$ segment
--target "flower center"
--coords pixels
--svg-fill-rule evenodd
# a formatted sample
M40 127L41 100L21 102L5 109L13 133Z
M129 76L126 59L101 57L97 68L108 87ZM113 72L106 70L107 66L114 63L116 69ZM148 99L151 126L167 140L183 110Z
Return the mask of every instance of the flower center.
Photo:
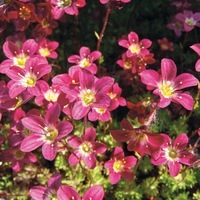
M45 134L46 140L51 141L49 142L54 142L55 139L58 135L58 131L54 128L56 127L48 126L50 127L45 127L44 130L45 130Z
M84 59L80 60L79 65L84 68L89 66L90 64L89 59L87 58L82 58Z
M82 101L82 102L84 106L88 106L93 103L95 102L95 92L89 89L88 89L81 91L81 92L79 96Z
M140 46L137 44L133 44L129 46L129 51L130 49L131 53L135 54L139 54L140 52Z
M186 17L185 22L188 26L192 26L196 25L196 21L192 18L187 18Z
M16 160L22 160L24 157L25 153L18 149L16 151L15 149L14 156Z
M41 23L43 28L48 28L50 26L49 22L45 19L43 19Z
M27 73L23 79L23 85L26 87L31 87L35 86L36 82L37 79L35 75L30 73Z
M67 7L71 6L72 2L72 0L61 0L59 3L60 7Z
M133 62L132 61L127 59L124 63L124 67L127 69L131 69L133 65Z
M106 112L106 108L95 108L96 112L102 115L103 114Z
M161 86L160 85L160 90L163 96L167 98L173 95L174 89L170 81L166 81L168 82L163 82Z
M90 142L86 141L80 145L79 149L81 154L85 155L86 156L90 154L90 152L91 154L93 150L92 145Z
M114 99L118 96L116 95L118 94L114 93L111 92L107 94L111 99Z
M165 150L166 156L166 158L170 160L170 161L174 161L178 159L179 154L177 149L173 147L170 147Z
M22 54L17 55L14 59L13 61L15 62L13 63L16 67L17 66L21 68L24 68L25 66L25 64L28 58L28 56L22 53Z
M113 168L114 172L118 173L123 171L124 167L124 162L121 160L115 160L114 165L113 163Z
M51 52L50 51L48 48L41 48L40 47L39 52L43 57L45 57L49 56Z
M56 93L56 90L49 89L44 95L45 99L48 101L56 102L58 98L59 94L60 93Z
M166 44L162 44L161 46L161 50L168 50L168 46Z
M30 19L31 15L31 10L24 6L23 6L19 8L19 14L20 18L24 19L22 20L26 20Z

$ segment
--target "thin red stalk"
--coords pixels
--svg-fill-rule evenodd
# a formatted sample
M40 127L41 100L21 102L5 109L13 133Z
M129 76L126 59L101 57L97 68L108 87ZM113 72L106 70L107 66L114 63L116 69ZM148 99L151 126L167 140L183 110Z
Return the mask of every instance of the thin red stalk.
M100 46L102 41L102 39L104 35L104 34L108 21L111 10L110 6L109 8L108 6L106 13L104 21L103 26L98 39L97 48L98 52L100 50Z

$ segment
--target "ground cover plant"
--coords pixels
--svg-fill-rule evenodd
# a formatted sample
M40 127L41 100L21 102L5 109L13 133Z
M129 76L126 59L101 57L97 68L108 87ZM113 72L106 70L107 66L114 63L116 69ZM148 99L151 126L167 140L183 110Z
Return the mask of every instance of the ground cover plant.
M56 199L61 200L140 200L144 199L155 200L165 199L170 200L200 200L200 172L199 168L200 124L200 109L199 100L200 86L199 81L200 73L200 1L194 0L80 0L4 0L0 2L0 157L0 199L19 200L31 199L36 200Z

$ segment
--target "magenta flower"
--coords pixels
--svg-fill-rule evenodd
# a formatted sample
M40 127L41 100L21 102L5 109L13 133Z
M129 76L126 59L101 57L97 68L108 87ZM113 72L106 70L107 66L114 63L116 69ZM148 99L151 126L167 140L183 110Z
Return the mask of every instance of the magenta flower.
M164 134L162 135L165 137L165 141L163 145L161 146L160 155L160 156L156 158L156 159L152 157L151 162L155 165L162 165L167 164L171 176L174 177L180 172L181 163L182 164L187 165L189 166L193 164L196 159L196 157L191 153L187 150L188 138L186 134L182 133L183 134L178 135L176 139L174 140L173 145L171 139L168 135Z
M20 145L23 139L23 137L22 135L18 133L14 133L13 131L10 131L8 138L8 141L9 149L2 151L0 156L0 160L6 162L11 162L12 164L12 168L14 172L18 172L22 170L24 166L30 164L30 163L34 163L37 161L37 157L31 152L22 152L20 149Z
M78 8L80 7L84 7L86 3L85 0L52 0L50 1L53 7L52 9L52 13L54 17L54 19L59 19L64 15L62 14L66 13L70 15L78 15Z
M44 105L46 109L52 105L56 102L57 102L58 98L60 94L60 91L59 86L53 86L55 85L49 86L47 82L41 82L40 85L41 94L40 94L35 97L35 101L37 105Z
M87 189L86 191L82 198L80 197L75 188L74 188L70 186L61 186L58 191L58 196L61 196L66 198L58 198L58 200L90 200L103 200L104 195L104 191L102 186L98 185L94 185Z
M111 184L115 184L119 182L122 176L123 179L131 181L134 177L133 171L131 169L131 167L135 166L137 159L133 156L126 156L125 158L123 150L121 147L116 147L114 151L112 159L106 162L104 166L109 170L109 179L111 183Z
M40 55L44 57L48 57L51 58L56 59L58 55L57 54L55 51L58 47L59 45L59 43L55 41L50 41L45 38L43 40L39 42L38 46L38 50L37 50Z
M80 55L73 55L68 58L68 62L71 63L75 63L76 65L71 66L74 67L79 67L88 69L88 70L94 74L96 74L96 73L98 69L95 63L92 63L101 57L101 52L97 51L90 52L90 49L87 47L81 47L79 51Z
M195 26L198 26L199 28L200 24L200 12L193 13L192 11L184 10L183 13L180 13L176 14L175 18L177 19L184 24L184 29L187 33L188 32L194 29Z
M130 32L128 35L128 39L122 39L117 43L121 46L129 50L126 51L127 58L128 57L132 57L134 55L141 57L143 57L148 54L149 54L149 50L148 49L146 49L150 47L152 43L149 39L145 39L139 40L138 34L134 32Z
M112 87L110 88L109 89L107 93L107 94L111 99L111 104L108 109L109 109L109 111L115 110L118 106L125 106L126 104L126 100L122 97L121 96L122 90L119 86L118 83L114 83Z
M184 31L184 28L183 23L178 20L174 17L175 18L172 18L171 22L167 24L167 28L168 28L174 31L176 36L179 37L181 36L183 31Z
M64 194L60 194L58 191L61 186L61 175L59 173L55 173L57 174L52 175L49 180L48 182L48 186L47 187L41 186L35 186L29 190L29 194L33 200L37 200L54 199L54 198L56 199L58 198L60 200L64 199L68 199L66 195Z
M89 188L85 193L82 198L79 195L74 187L65 185L61 185L61 175L58 173L56 173L51 176L48 182L47 187L41 186L35 186L29 190L29 193L30 197L34 200L45 200L49 199L68 200L102 200L104 196L104 191L102 186L98 185L94 185Z
M158 153L160 149L160 147L163 143L164 141L164 137L160 134L158 134L150 133L145 130L139 129L134 129L131 124L127 119L123 119L120 125L120 128L121 126L122 130L110 130L111 134L116 141L119 142L128 142L128 146L127 147L129 151L134 151L138 152L141 156L146 155L153 155L154 157L158 156Z
M200 43L197 43L191 46L189 47L192 49L200 56ZM198 59L195 65L195 68L197 72L200 72L200 59Z
M198 84L198 80L192 75L188 73L184 73L176 77L177 71L177 69L175 63L170 59L166 59L166 58L161 60L161 75L157 72L153 70L144 70L144 71L140 73L141 79L142 82L147 85L147 89L152 90L154 90L153 93L160 96L160 100L158 104L158 107L163 108L168 106L171 102L171 101L175 103L180 104L186 109L188 110L192 110L194 105L194 101L191 95L187 93L180 91L183 89L188 87L195 86Z
M81 69L80 71L79 69L79 84L78 88L77 85L73 88L66 86L62 87L61 90L65 93L76 98L76 100L72 108L72 115L73 119L79 120L80 119L87 115L89 111L93 108L106 108L110 106L111 100L107 94L106 93L109 88L113 85L114 81L114 79L110 77L103 77L98 79L89 71L85 69Z
M37 96L39 93L40 95L40 82L44 81L42 80L38 80L41 78L45 75L50 73L51 71L51 66L46 63L39 63L42 61L37 57L29 59L26 63L24 69L21 68L16 66L10 67L10 68L7 72L7 76L12 79L10 84L9 93L10 97L13 98L17 96L21 93L27 89L27 91L31 94Z
M47 111L44 119L39 116L35 115L31 115L30 117L26 117L22 119L22 123L24 127L33 132L25 138L22 142L21 146L21 150L24 152L30 152L36 149L40 146L42 146L42 153L45 159L49 160L53 160L57 154L58 144L59 141L72 131L73 127L70 122L66 121L57 122L60 115L60 108L57 104L52 105Z
M25 68L25 65L27 61L30 57L34 55L37 50L38 44L33 39L29 39L24 42L21 48L20 48L14 43L10 41L6 41L3 45L3 51L5 55L8 59L4 60L0 65L0 73L6 73L11 66L17 66L21 68Z
M77 165L80 161L82 159L88 168L93 169L96 165L96 154L101 154L105 152L106 150L106 145L102 143L96 142L95 141L96 136L96 132L94 128L92 127L86 129L83 138L82 138L75 136L74 135L67 138L67 143L68 141L69 145L76 149L70 154L70 155L68 160L70 165Z

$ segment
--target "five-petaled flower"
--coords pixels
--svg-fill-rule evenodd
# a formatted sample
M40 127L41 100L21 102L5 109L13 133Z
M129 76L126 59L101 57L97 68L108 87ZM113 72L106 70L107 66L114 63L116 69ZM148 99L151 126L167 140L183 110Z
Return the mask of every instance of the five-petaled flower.
M158 156L158 153L160 149L160 147L163 143L164 141L164 137L160 134L151 133L147 132L144 128L144 130L141 128L134 128L128 120L124 118L121 123L120 126L122 129L123 130L110 130L111 134L116 141L119 142L128 142L128 144L127 149L130 151L134 151L140 154L141 156L146 155L153 155L154 157Z
M155 158L152 157L151 160L152 164L157 165L162 165L167 164L171 176L174 177L180 172L181 163L182 164L187 165L189 166L193 164L196 159L195 155L192 153L188 151L187 146L188 142L188 138L186 134L182 133L183 134L178 135L176 139L175 139L173 143L172 142L171 138L168 135L164 134L162 135L165 137L165 141L163 145L161 146L160 153L159 157L155 159Z
M132 167L136 165L137 159L133 156L125 156L124 153L123 149L120 147L115 147L112 159L108 161L105 163L105 167L109 170L109 177L111 184L115 184L119 182L121 178L121 177L125 179L130 181L133 180L134 176L133 172L131 168Z
M57 104L53 104L47 111L44 119L41 117L37 115L32 115L28 117L23 118L22 121L23 126L29 130L33 132L25 138L22 142L20 147L23 152L30 152L36 149L40 146L42 145L42 153L45 159L49 160L53 160L56 156L58 147L58 142L71 132L73 128L72 124L70 122L66 121L57 122L60 115L60 106Z
M183 23L184 29L187 33L188 32L194 29L195 26L199 27L200 25L200 12L193 13L192 11L184 10L183 13L179 13L175 15L175 18L181 22Z
M175 63L170 59L164 58L161 62L161 75L157 72L154 70L149 69L144 71L140 73L141 79L142 82L147 85L147 89L150 90L154 90L153 93L160 96L160 100L158 104L158 107L163 108L168 106L171 102L171 101L175 103L180 104L186 109L188 110L192 110L194 105L194 101L191 95L185 92L182 92L181 90L188 87L195 86L199 83L198 79L196 78L191 74L187 73L183 73L176 77L177 71L177 69Z
M80 55L73 55L67 58L69 63L74 63L76 64L71 67L75 68L79 67L81 68L85 68L87 69L95 75L98 69L96 64L94 63L92 63L101 57L101 52L97 51L90 52L90 49L87 47L81 47L79 51Z
M24 69L21 68L16 66L10 67L10 68L7 72L7 76L12 79L9 83L10 87L9 90L9 94L11 98L13 98L17 96L26 90L31 94L36 96L40 94L40 83L44 81L42 80L38 80L40 79L45 75L50 73L51 71L51 67L47 62L46 64L46 60L42 63L41 64L41 60L43 60L36 57L30 59L26 62L25 67Z
M106 145L102 143L98 142L95 141L96 137L96 132L94 128L92 127L86 129L83 138L78 137L74 135L67 138L67 141L71 147L75 148L75 149L70 155L68 160L70 165L77 165L81 160L82 159L88 168L93 169L96 165L96 154L101 154L105 152L106 150Z
M127 39L122 39L117 43L121 46L128 49L126 52L127 57L132 57L130 56L136 55L140 57L143 57L150 53L149 52L148 48L150 47L152 43L149 39L145 39L139 40L138 34L134 32L130 32Z

